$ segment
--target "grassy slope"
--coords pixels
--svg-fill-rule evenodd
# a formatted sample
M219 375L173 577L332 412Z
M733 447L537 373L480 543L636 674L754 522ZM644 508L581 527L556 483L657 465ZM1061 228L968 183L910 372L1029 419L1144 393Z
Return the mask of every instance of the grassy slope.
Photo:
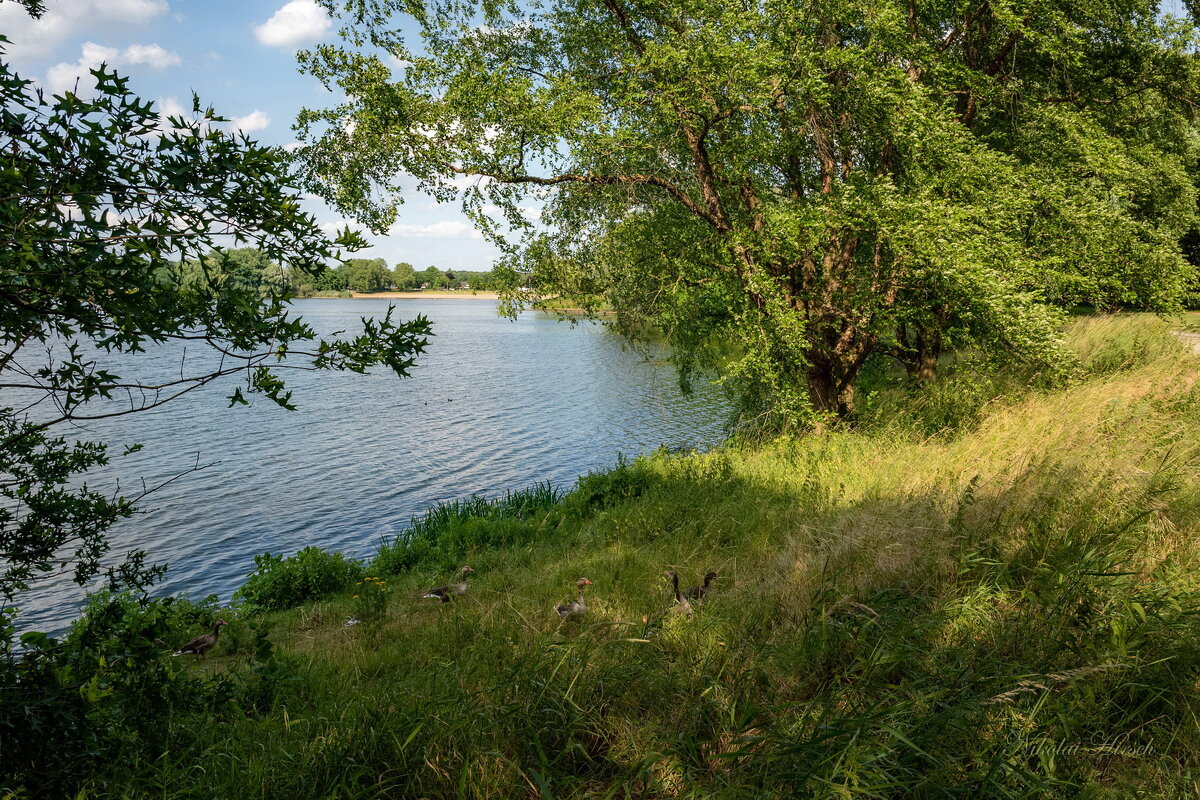
M342 627L353 601L348 596L232 626L223 653L199 669L246 669L250 624L266 626L287 663L261 711L221 709L202 724L186 719L168 733L169 756L112 778L96 792L237 797L854 797L1195 796L1200 626L1196 536L1200 512L1200 399L1195 362L1157 324L1142 319L1077 322L1070 336L1093 376L1067 390L994 403L975 431L922 439L895 429L835 434L682 458L657 457L627 467L602 491L573 498L534 521L523 546L469 550L465 560L478 570L468 599L442 608L414 598L415 589L441 581L458 554L430 555L411 572L388 578L394 596L383 624ZM692 620L667 618L666 567L679 568L689 585L708 568L719 571L718 592ZM590 620L560 627L550 607L571 596L578 576L592 578Z

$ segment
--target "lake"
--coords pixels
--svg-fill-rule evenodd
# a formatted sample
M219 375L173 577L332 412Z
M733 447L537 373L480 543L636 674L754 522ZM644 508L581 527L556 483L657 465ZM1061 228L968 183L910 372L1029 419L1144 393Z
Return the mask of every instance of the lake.
M259 397L250 406L229 408L225 398L235 384L207 387L153 411L91 423L78 434L119 446L141 443L145 448L88 477L89 485L136 494L144 484L154 486L198 463L220 463L178 478L146 499L144 513L113 528L114 554L140 547L171 568L155 592L200 597L215 592L225 601L253 569L253 556L264 551L289 554L311 544L361 557L372 555L380 539L401 533L413 517L437 502L479 494L491 496L546 480L568 489L580 474L612 466L619 455L636 456L662 447L706 449L721 441L728 410L717 389L698 385L695 396L681 397L674 368L630 349L604 326L592 323L571 325L532 311L513 321L498 316L493 302L474 300L296 300L295 309L321 333L360 330L362 316L382 315L392 301L403 319L422 313L432 320L435 336L408 380L381 369L369 374L306 372L285 374L299 410L290 413ZM59 631L76 615L81 595L65 576L23 598L20 628ZM178 374L180 350L166 347L138 357L138 376Z

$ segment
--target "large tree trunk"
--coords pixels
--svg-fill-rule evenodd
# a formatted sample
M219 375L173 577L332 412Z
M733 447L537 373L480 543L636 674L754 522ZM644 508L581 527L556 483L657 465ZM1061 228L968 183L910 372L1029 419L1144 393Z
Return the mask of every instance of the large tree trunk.
M942 330L936 328L926 329L919 326L909 327L902 324L898 333L900 345L894 352L894 356L901 362L910 378L922 383L930 382L936 379L938 362L943 350Z
M814 354L810 359L810 365L805 372L810 402L816 412L842 418L848 416L853 409L855 383L861 364L857 364L852 360L839 359L835 356L831 358Z
M914 362L905 364L909 377L923 383L931 382L937 378L937 357L927 350L917 352Z
M915 340L911 358L904 363L909 377L923 383L929 382L936 379L938 362L942 349L942 342L940 332L936 331L926 332L918 330Z

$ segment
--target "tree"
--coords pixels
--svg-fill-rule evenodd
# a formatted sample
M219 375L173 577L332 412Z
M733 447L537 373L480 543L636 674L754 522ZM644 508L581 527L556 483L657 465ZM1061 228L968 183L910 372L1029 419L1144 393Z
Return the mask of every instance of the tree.
M325 269L313 276L313 288L317 291L335 291L340 292L349 289L348 277L345 269L338 269Z
M194 290L207 290L212 283L228 283L243 291L254 293L267 297L273 294L281 295L291 288L288 272L256 247L214 250L198 260L186 260L176 270L177 281Z
M844 416L853 410L855 379L872 353L895 353L917 376L930 377L942 347L976 344L1016 357L1059 364L1054 312L1042 302L1092 298L1176 305L1190 270L1178 254L1177 238L1195 219L1194 189L1186 179L1196 80L1188 27L1160 19L1152 2L832 2L823 4L561 0L533 9L495 4L433 4L419 14L424 51L408 49L390 18L416 6L399 0L359 0L347 14L347 33L407 65L397 77L374 52L325 46L301 55L302 68L345 93L344 104L300 115L309 186L377 230L395 217L395 174L406 171L442 200L459 193L481 229L508 249L508 271L530 270L547 291L604 292L627 331L657 329L667 337L685 371L741 353L728 370L750 405L793 419ZM522 222L519 204L531 193L549 197L541 232ZM513 242L486 213L495 207L518 236ZM1166 124L1167 134L1140 131L1144 115Z
M424 284L428 284L428 288L435 289L440 289L445 287L447 283L446 277L444 273L434 266L430 266L418 275L419 280Z
M393 270L393 283L397 289L402 290L415 288L418 285L415 270L412 265L406 262L398 262Z
M351 259L346 261L342 269L345 273L349 288L358 292L373 292L387 288L392 278L391 272L383 259Z
M87 585L104 567L111 524L134 513L137 498L104 496L74 478L111 457L103 443L75 441L58 431L79 421L139 413L224 379L232 382L229 403L243 403L255 392L289 410L293 400L281 376L289 370L331 369L361 372L380 364L405 377L424 347L429 328L427 320L364 319L361 336L324 340L288 309L285 284L263 275L279 264L307 276L321 273L342 247L361 247L361 239L347 231L333 243L301 208L288 153L221 131L222 118L194 103L195 118L162 119L154 106L130 93L126 80L102 67L92 71L98 86L91 100L68 93L47 98L0 61L0 230L0 385L6 401L0 413L0 650L8 654L13 600L33 583L71 570L76 583ZM175 377L148 382L116 371L146 348L174 340L192 348ZM137 552L107 571L112 586L143 586L155 573ZM223 250L218 241L249 244L257 249ZM208 363L194 354L197 347L212 350Z

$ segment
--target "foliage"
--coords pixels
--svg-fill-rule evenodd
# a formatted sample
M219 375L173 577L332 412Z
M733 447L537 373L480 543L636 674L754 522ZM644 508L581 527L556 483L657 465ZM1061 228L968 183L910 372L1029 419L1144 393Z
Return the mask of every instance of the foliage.
M255 557L256 568L236 594L252 610L271 610L288 608L344 590L364 576L363 566L361 562L310 545L289 557L264 553Z
M383 259L350 259L340 268L346 275L348 287L352 290L358 292L373 292L388 288L392 282L392 274Z
M583 513L620 504L641 496L654 483L654 475L643 460L629 461L623 457L618 459L617 465L610 470L589 473L579 478L576 488L568 498L568 505Z
M298 799L337 796L494 797L522 794L563 797L1061 798L1191 797L1200 737L1194 718L1200 674L1200 549L1199 394L1193 358L1151 337L1143 318L1121 317L1074 322L1065 341L1083 360L1106 337L1123 350L1141 340L1158 356L994 406L972 430L931 441L914 430L840 431L680 457L660 453L629 465L648 478L643 492L572 515L550 505L529 519L553 527L553 534L502 548L475 550L471 600L446 607L416 598L434 565L388 579L395 600L376 631L342 627L353 592L259 621L290 659L308 665L279 701L258 712L191 717L168 730L161 759L94 763L87 796L115 797L155 793L239 797L271 790ZM664 568L677 569L689 584L715 569L717 590L690 619L665 616L671 601ZM565 630L550 609L589 577L589 619Z
M508 247L508 269L531 269L538 292L607 297L625 331L665 334L685 371L717 367L744 398L748 416L764 414L785 424L850 414L861 371L875 353L898 358L920 381L933 379L941 352L975 346L1027 361L1037 369L1070 368L1057 332L1063 318L1044 302L1172 309L1181 301L1195 272L1180 255L1179 238L1196 227L1194 108L1198 88L1194 30L1188 22L1160 15L1155 2L828 2L823 4L558 0L533 7L495 3L412 3L401 0L326 1L345 19L344 47L326 45L301 55L301 65L346 100L301 114L302 156L313 189L375 229L387 228L396 212L398 172L408 172L441 200L459 196L481 230ZM420 26L420 47L402 41L397 18L409 13ZM519 211L531 197L548 202L539 227L526 222ZM509 302L519 307L530 295L510 291Z
M483 271L454 270L445 272L448 288L463 288L463 285L473 290L494 291L501 288L501 279L495 270Z
M467 554L486 548L514 546L534 540L552 531L544 518L545 513L558 504L562 494L548 482L522 491L510 491L495 499L474 496L466 500L438 504L418 518L414 518L407 529L396 538L382 541L369 567L380 574L401 574L421 565L447 570L454 568Z
M319 293L341 292L352 290L358 292L372 292L392 288L402 291L419 289L426 283L430 289L461 288L462 283L474 290L489 290L498 287L493 271L444 271L432 266L418 274L410 264L400 261L393 270L388 270L383 259L351 259L337 268L324 270L310 280L302 279L292 287L300 296L312 296Z
M102 495L74 478L110 458L106 446L53 434L62 425L146 411L221 379L234 380L230 403L244 403L255 392L287 409L293 406L281 374L298 369L366 370L378 364L406 376L430 331L425 318L400 323L391 316L364 321L364 332L355 338L324 340L288 310L283 280L262 281L265 268L313 274L338 253L336 247L362 244L347 231L335 244L299 208L288 154L224 132L214 111L194 106L195 118L162 119L154 106L130 93L126 80L102 67L92 71L98 87L91 98L68 93L48 98L0 62L0 228L8 245L0 256L0 380L6 399L0 415L0 593L6 606L32 583L71 568L75 582L84 584L100 572L109 547L105 531L132 512L140 498ZM191 350L175 377L117 375L137 367L139 352L173 341L210 349L208 361ZM154 576L137 553L108 575L115 584L141 586ZM218 237L255 245L253 249L222 250Z
M290 288L291 278L287 270L272 260L260 249L253 247L215 250L196 260L183 261L175 268L172 278L190 291L209 292L222 283L232 287L240 294L266 298L285 295Z
M0 734L5 744L0 750L0 789L23 787L37 796L67 796L98 761L143 758L172 716L194 710L205 698L202 683L161 658L164 652L185 642L197 627L211 630L216 610L216 597L197 603L175 598L152 600L139 593L102 591L91 596L82 614L65 637L58 639L31 632L21 637L22 652L7 652L0 662Z
M348 274L342 269L327 269L321 271L314 276L311 284L302 284L297 290L299 294L308 295L313 291L324 292L349 292Z
M105 445L56 433L94 420L144 412L222 379L230 381L230 403L247 403L251 393L292 409L291 395L281 376L297 368L364 371L381 365L404 377L423 348L430 328L426 320L365 319L360 336L323 340L286 306L292 277L317 275L345 249L361 247L362 239L347 232L332 242L301 208L289 154L224 131L225 120L193 103L192 115L165 119L104 65L92 71L95 93L49 96L15 74L0 55L0 226L5 244L0 257L0 577L0 793L44 797L72 796L96 764L158 758L164 731L187 715L251 697L257 709L282 685L289 667L276 658L216 687L189 675L180 663L161 658L198 621L211 625L213 606L150 600L140 591L162 571L137 550L112 563L108 530L134 513L142 497L99 492L81 477L113 456ZM101 573L108 578L71 632L59 640L33 631L16 638L21 594L41 580L69 580L86 587ZM138 374L145 364L138 354L167 344L187 353L169 376Z
M406 262L398 262L393 269L393 285L399 290L406 290L415 288L419 285L415 271L412 265Z

